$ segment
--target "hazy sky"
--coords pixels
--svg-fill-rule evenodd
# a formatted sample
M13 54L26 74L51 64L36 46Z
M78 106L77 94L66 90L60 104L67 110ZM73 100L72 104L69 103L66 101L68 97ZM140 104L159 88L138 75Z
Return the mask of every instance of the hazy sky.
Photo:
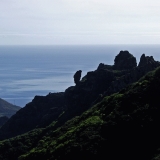
M36 45L46 44L50 45L59 44L160 44L160 0L87 0L0 0L0 45L16 45L14 44L29 45L31 44Z

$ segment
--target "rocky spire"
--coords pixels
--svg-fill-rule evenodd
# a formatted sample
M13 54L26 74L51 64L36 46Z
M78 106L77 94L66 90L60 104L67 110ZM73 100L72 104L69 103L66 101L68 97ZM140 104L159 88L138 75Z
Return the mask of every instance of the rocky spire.
M76 72L73 77L74 79L75 84L77 85L79 83L81 76L82 71L80 70Z
M146 66L151 67L155 67L159 66L160 63L154 60L153 56L145 56L145 54L141 54L143 55L141 56L140 61L138 67L142 67Z
M127 51L120 51L120 53L115 57L114 64L114 69L121 70L131 69L137 66L136 58L131 54Z

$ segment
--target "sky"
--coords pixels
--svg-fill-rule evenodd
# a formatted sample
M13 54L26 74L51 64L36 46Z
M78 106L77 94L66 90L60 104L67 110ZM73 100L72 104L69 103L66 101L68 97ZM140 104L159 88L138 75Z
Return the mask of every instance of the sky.
M160 0L87 0L0 0L0 45L79 45L88 44L92 45L99 44L160 44Z

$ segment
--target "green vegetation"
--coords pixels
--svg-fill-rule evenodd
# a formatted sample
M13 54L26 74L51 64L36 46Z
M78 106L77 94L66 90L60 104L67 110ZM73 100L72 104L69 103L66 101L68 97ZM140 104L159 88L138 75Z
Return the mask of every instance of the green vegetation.
M29 160L33 159L56 160L64 160L68 159L73 160L80 160L85 159L100 160L104 159L113 160L119 159L128 160L158 160L160 156L160 135L159 127L160 121L160 68L157 68L155 71L151 72L142 78L137 82L131 85L117 93L106 97L101 101L85 112L81 115L74 118L66 122L66 123L55 130L54 127L58 124L58 119L47 127L39 129L35 129L25 134L9 139L0 142L0 159L7 160ZM59 116L63 117L64 113Z

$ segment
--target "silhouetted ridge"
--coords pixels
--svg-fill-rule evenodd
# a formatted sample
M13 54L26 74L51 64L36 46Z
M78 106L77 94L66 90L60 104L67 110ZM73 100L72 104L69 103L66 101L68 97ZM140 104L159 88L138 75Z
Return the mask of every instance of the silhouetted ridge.
M153 56L145 56L145 54L142 54L141 59L140 57L140 61L138 67L144 67L151 68L151 69L159 66L160 64L160 62L154 60Z
M74 78L75 85L76 84L78 84L81 78L81 75L82 71L80 70L75 73L73 78Z
M160 66L157 69L147 74L138 81L130 85L119 92L105 97L101 101L79 116L73 118L72 120L68 121L63 125L56 129L54 127L57 122L55 121L47 127L42 129L36 129L23 135L0 142L0 158L8 160L29 160L33 159L62 160L80 160L84 159L85 160L89 159L94 160L115 160L119 159L128 160L159 160L160 154L160 129L159 131L160 115L159 99L160 97Z
M132 83L137 81L147 73L157 68L160 64L160 63L154 60L153 57L149 58L142 55L139 65L137 67L136 58L132 54L127 51L121 51L115 58L115 64L111 65L99 64L98 68L94 71L88 72L80 81L80 73L78 77L78 83L76 80L76 85L68 87L65 92L57 93L51 93L46 96L35 96L32 102L28 103L25 107L21 109L4 124L0 130L0 139L9 138L32 130L38 128L44 127L50 124L51 122L56 121L56 123L54 126L54 131L58 127L62 126L65 122L76 116L80 115L85 111L90 108L95 104L101 101L104 97L112 94L118 92Z
M114 64L114 69L121 70L132 69L137 66L136 58L131 54L127 51L120 51L120 53L115 57Z

